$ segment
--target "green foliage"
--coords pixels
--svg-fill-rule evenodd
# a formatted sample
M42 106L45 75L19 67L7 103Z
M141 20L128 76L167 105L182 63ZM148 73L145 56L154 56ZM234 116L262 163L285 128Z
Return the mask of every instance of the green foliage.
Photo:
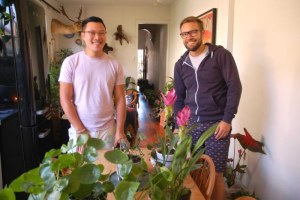
M12 2L1 2L5 5L4 6L0 5L0 20L2 23L0 25L0 51L2 51L4 43L8 42L11 38L11 36L9 35L5 35L5 26L9 24L14 17L15 16L11 16L10 13L7 12L7 8L10 4Z
M157 94L159 95L153 97L154 99L154 100L150 116L153 118L160 118L161 115L164 110L165 105L164 104L163 98L162 98L161 94ZM169 80L166 82L161 92L162 94L167 95L165 94L173 88L174 88L174 79L172 77L168 77ZM173 119L169 119L170 121L166 123L170 125L168 126L171 126L175 123L171 120Z
M137 92L138 94L138 92L135 87L136 86L136 82L131 79L133 78L129 76L125 78L125 90L128 91L126 90L131 90ZM130 88L129 87L129 86L134 86Z
M173 88L174 88L174 79L172 77L168 77L169 79L165 84L163 88L162 93L165 94Z
M65 49L60 49L60 51L56 52L56 58L52 61L50 63L50 96L51 108L60 113L62 112L62 110L60 106L59 91L59 85L58 80L60 72L61 66L65 58L73 54L72 50L67 48Z
M164 149L166 145L169 148L175 148L175 152L173 157L172 166L169 168L163 167L165 166L155 165L154 172L150 174L150 186L149 188L152 200L158 200L162 199L169 200L177 199L182 195L187 193L187 188L183 186L184 181L191 171L198 169L200 166L196 164L200 158L204 151L204 148L200 149L200 148L204 143L215 131L217 123L203 133L197 142L193 150L191 150L192 143L192 139L190 135L185 135L178 144L178 135L171 135L173 134L170 129L166 127L166 139L162 138L156 143L155 147L157 148ZM161 154L165 154L164 157L167 157L169 150L164 150Z
M16 200L16 197L13 190L10 188L5 188L1 191L0 192L0 199L11 200Z
M118 149L113 149L115 150L107 151L104 155L104 157L110 162L116 164L118 164L120 168L119 172L123 178L122 179L118 184L116 188L115 193L116 200L121 200L125 199L127 200L134 199L134 195L137 191L142 189L140 182L140 177L147 175L147 165L143 159L143 158L139 157L140 161L135 163L131 153L129 156L127 153Z
M75 145L71 139L67 145L64 144L60 149L52 149L46 153L42 162L39 167L36 168L24 173L20 176L10 183L9 187L1 191L0 192L0 197L4 196L6 200L11 200L15 199L14 192L25 192L29 194L29 199L67 199L70 197L82 199L86 197L103 195L114 190L113 184L107 180L109 176L102 174L104 169L103 165L99 164L94 164L94 161L98 159L98 155L97 151L105 146L105 144L102 140L93 138L89 139L88 135L80 135ZM83 154L76 152L71 151L79 147L83 148Z

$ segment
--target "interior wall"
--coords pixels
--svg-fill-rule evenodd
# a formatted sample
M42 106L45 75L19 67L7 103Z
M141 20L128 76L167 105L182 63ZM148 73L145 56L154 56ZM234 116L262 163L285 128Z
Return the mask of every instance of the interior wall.
M229 30L228 25L228 15L229 3L233 0L209 0L211 1L203 0L196 1L188 0L177 0L171 7L170 25L169 36L168 54L167 69L167 76L173 77L173 71L174 65L180 57L186 50L182 42L180 35L180 30L179 26L182 19L189 16L196 16L200 15L209 10L213 8L217 8L217 17L216 40L216 44L223 45L226 49L228 46L227 42L228 30Z
M154 89L158 90L163 88L166 78L165 76L166 72L166 68L167 36L167 25L159 24L144 24L139 26L142 28L145 28L151 32L151 39L143 37L143 35L139 35L139 37L144 39L145 47L146 45L148 50L147 69L148 73L147 74L147 78L149 82L149 83L154 85Z
M174 64L185 50L179 35L179 23L185 17L191 15L197 15L212 8L218 8L217 25L217 43L231 50L238 66L243 87L243 91L238 113L233 122L233 133L243 133L243 128L247 128L254 138L264 142L267 155L263 155L256 153L248 152L246 162L248 166L247 175L243 182L247 186L261 199L270 200L297 199L300 194L298 187L300 180L300 162L297 158L298 148L300 146L299 133L300 126L298 122L300 110L298 100L300 96L299 90L300 82L298 75L300 71L300 61L298 53L298 48L300 44L300 27L296 25L300 18L300 2L296 0L276 1L268 0L262 1L256 0L228 1L216 0L208 1L178 0L171 8L170 34L169 49L169 65L168 73L173 77Z
M300 110L300 106L298 102L300 95L299 91L300 81L297 77L300 72L299 45L300 47L300 27L296 25L300 19L300 2L296 0L279 1L265 0L266 1L253 0L235 1L235 7L233 51L236 57L237 64L241 66L240 71L244 89L238 117L236 121L240 128L244 127L248 127L256 138L264 141L267 155L263 156L251 153L248 154L249 172L251 178L247 183L260 195L261 199L298 199L300 195L300 191L298 186L300 182L300 162L297 158L296 160L300 145L299 134L300 125L298 121ZM249 11L255 11L255 15L249 15Z
M132 76L136 81L137 75L137 60L138 38L138 24L148 23L159 24L168 24L169 19L170 15L169 8L156 6L151 7L141 6L114 5L84 4L85 5L77 4L73 4L71 5L65 5L65 8L68 8L70 15L75 16L77 15L78 10L82 5L84 13L83 18L90 16L98 16L103 19L107 29L107 42L109 46L113 47L114 50L109 52L109 56L110 55L117 59L124 69L125 76ZM74 52L80 51L83 48L78 48L78 45L75 44L75 38L69 39L61 37L62 41L57 48L72 48ZM117 30L117 25L122 25L124 33L128 36L129 40L129 45L123 39L123 43L121 46L120 42L115 40L114 34Z

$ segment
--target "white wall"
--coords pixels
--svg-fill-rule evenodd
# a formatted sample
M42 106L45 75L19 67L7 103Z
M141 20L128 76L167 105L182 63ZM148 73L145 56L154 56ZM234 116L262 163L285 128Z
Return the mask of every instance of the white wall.
M179 34L180 30L179 26L182 19L189 16L197 16L213 8L217 8L217 18L216 39L216 43L221 45L227 48L228 16L228 7L230 0L209 0L211 1L201 0L196 1L190 0L177 0L174 5L172 5L170 21L170 29L169 34L170 32L169 38L170 38L168 47L169 51L169 56L168 54L169 59L167 65L168 67L167 72L167 76L173 76L173 71L174 65L179 58L186 50L182 42L182 40Z
M148 23L167 24L169 20L169 8L163 7L128 6L124 5L120 6L114 5L84 4L83 9L83 19L90 16L97 16L103 19L107 29L107 44L115 49L111 52L108 53L116 58L124 68L125 75L133 77L136 79L137 75L137 60L138 38L138 23ZM119 41L116 41L113 34L116 32L118 25L122 25L124 33L128 36L129 40L129 45L123 39L123 45L120 45ZM80 50L76 44L74 38L70 39L65 39L61 36L62 41L57 48L72 48L75 52ZM65 5L65 7L69 9L68 14L75 17L77 16L78 9L82 6L80 4Z
M247 152L248 166L250 179L243 182L256 192L260 199L266 200L299 199L300 193L299 187L300 181L300 163L297 155L299 151L300 141L299 136L300 124L298 120L300 116L299 93L300 83L299 77L300 67L300 59L298 51L300 44L300 28L299 24L300 16L300 2L296 0L281 1L277 0L226 0L197 1L191 0L178 0L171 10L171 34L169 44L169 67L174 64L185 49L178 34L180 21L185 17L191 15L198 15L214 7L218 9L217 24L217 42L232 51L238 66L243 87L243 92L237 117L233 123L233 133L239 132L243 134L243 127L247 128L254 138L264 142L267 155L263 155ZM173 66L168 69L169 75L173 75Z
M297 78L300 71L300 60L299 56L300 36L300 29L299 25L300 15L300 2L297 0L289 0L285 1L275 0L266 0L262 1L256 0L245 0L241 1L235 1L235 10L233 50L240 72L244 88L238 117L236 123L240 129L247 126L251 131L253 136L264 141L266 148L267 156L260 156L256 154L249 154L249 172L253 177L249 183L260 195L261 199L299 199L300 191L298 186L300 183L300 163L297 157L300 145L299 132L300 126L298 120L300 116L299 95L300 80ZM250 11L254 11L252 15Z

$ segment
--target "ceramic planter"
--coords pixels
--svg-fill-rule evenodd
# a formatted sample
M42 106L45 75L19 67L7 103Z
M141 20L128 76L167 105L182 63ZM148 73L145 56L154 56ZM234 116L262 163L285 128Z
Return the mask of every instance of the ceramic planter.
M160 163L165 165L165 167L170 168L171 168L174 154L172 151L172 154L167 155L163 155L159 150L156 150L156 161Z

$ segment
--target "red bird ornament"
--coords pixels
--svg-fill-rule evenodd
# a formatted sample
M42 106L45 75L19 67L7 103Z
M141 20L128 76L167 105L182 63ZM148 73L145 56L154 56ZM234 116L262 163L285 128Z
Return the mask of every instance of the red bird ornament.
M248 129L244 128L245 135L239 134L241 133L232 134L231 137L238 140L241 145L244 149L248 149L253 152L259 152L263 154L266 154L263 149L264 144L261 142L254 139L247 130Z

